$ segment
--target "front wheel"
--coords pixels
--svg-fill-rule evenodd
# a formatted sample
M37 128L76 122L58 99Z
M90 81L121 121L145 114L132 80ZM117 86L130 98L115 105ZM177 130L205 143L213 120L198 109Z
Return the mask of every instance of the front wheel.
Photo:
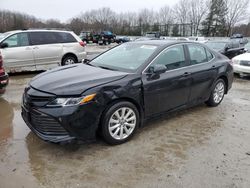
M224 97L226 89L226 85L223 79L218 79L216 82L209 99L206 103L209 107L210 106L215 107L219 105L222 101Z
M129 140L134 134L137 129L139 122L139 114L137 109L132 103L128 102L119 102L109 107L109 109L105 112L104 117L102 123L102 134L105 141L109 144L114 145L121 144Z

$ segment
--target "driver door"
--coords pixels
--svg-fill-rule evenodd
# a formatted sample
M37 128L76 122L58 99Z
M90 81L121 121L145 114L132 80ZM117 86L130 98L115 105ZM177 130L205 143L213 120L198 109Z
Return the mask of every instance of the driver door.
M176 45L166 49L155 59L146 72L142 74L142 78L144 94L145 114L146 116L150 116L154 115L174 109L185 105L188 101L190 94L191 89L190 88L192 80L189 69L185 51L183 45ZM158 74L150 73L147 71L157 64L165 65L168 70L164 73Z
M18 33L10 36L1 43L5 43L9 46L6 47L1 49L4 61L4 65L7 71L8 72L12 71L29 70L35 70L35 65L34 61L33 50L29 43L29 41L27 33Z

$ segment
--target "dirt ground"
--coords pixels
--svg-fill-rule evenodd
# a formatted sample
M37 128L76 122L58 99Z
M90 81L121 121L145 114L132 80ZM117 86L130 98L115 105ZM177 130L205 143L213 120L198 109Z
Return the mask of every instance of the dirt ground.
M250 188L250 78L236 78L232 89L219 107L212 108L202 105L173 114L167 115L159 119L148 122L144 128L140 129L131 141L122 145L110 147L100 140L93 143L78 145L57 145L44 142L35 136L24 123L21 117L21 97L25 86L35 74L10 76L10 83L6 93L0 99L0 188L17 188L52 187L65 188L98 187L140 187L199 188Z

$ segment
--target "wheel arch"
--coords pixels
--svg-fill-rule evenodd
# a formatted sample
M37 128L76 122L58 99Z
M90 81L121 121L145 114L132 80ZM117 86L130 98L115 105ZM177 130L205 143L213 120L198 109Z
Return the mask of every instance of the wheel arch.
M110 107L115 104L119 102L129 102L133 104L137 109L140 117L139 120L140 120L139 125L140 128L143 122L144 114L144 113L142 108L140 104L135 100L131 98L127 97L123 97L121 98L117 98L110 101L106 104L106 106L103 111L101 115L101 117L99 122L98 129L102 128L101 127L101 124L103 120L103 118L106 112L109 108Z
M222 79L225 83L226 87L225 94L229 93L228 92L228 79L226 75L221 75L217 78L216 82L218 79Z
M63 60L67 57L71 56L75 58L78 63L78 59L77 57L74 53L70 52L67 52L69 53L64 54L61 59L61 66L63 64Z

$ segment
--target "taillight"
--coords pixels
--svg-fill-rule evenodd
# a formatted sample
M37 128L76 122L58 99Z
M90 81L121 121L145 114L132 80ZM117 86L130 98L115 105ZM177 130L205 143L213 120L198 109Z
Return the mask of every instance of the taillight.
M86 45L86 43L82 41L78 43L83 47L87 46Z
M0 69L0 75L4 75L5 73L5 71L3 67L1 68Z
M0 55L0 68L4 67L3 66L3 59L1 55L1 52Z

